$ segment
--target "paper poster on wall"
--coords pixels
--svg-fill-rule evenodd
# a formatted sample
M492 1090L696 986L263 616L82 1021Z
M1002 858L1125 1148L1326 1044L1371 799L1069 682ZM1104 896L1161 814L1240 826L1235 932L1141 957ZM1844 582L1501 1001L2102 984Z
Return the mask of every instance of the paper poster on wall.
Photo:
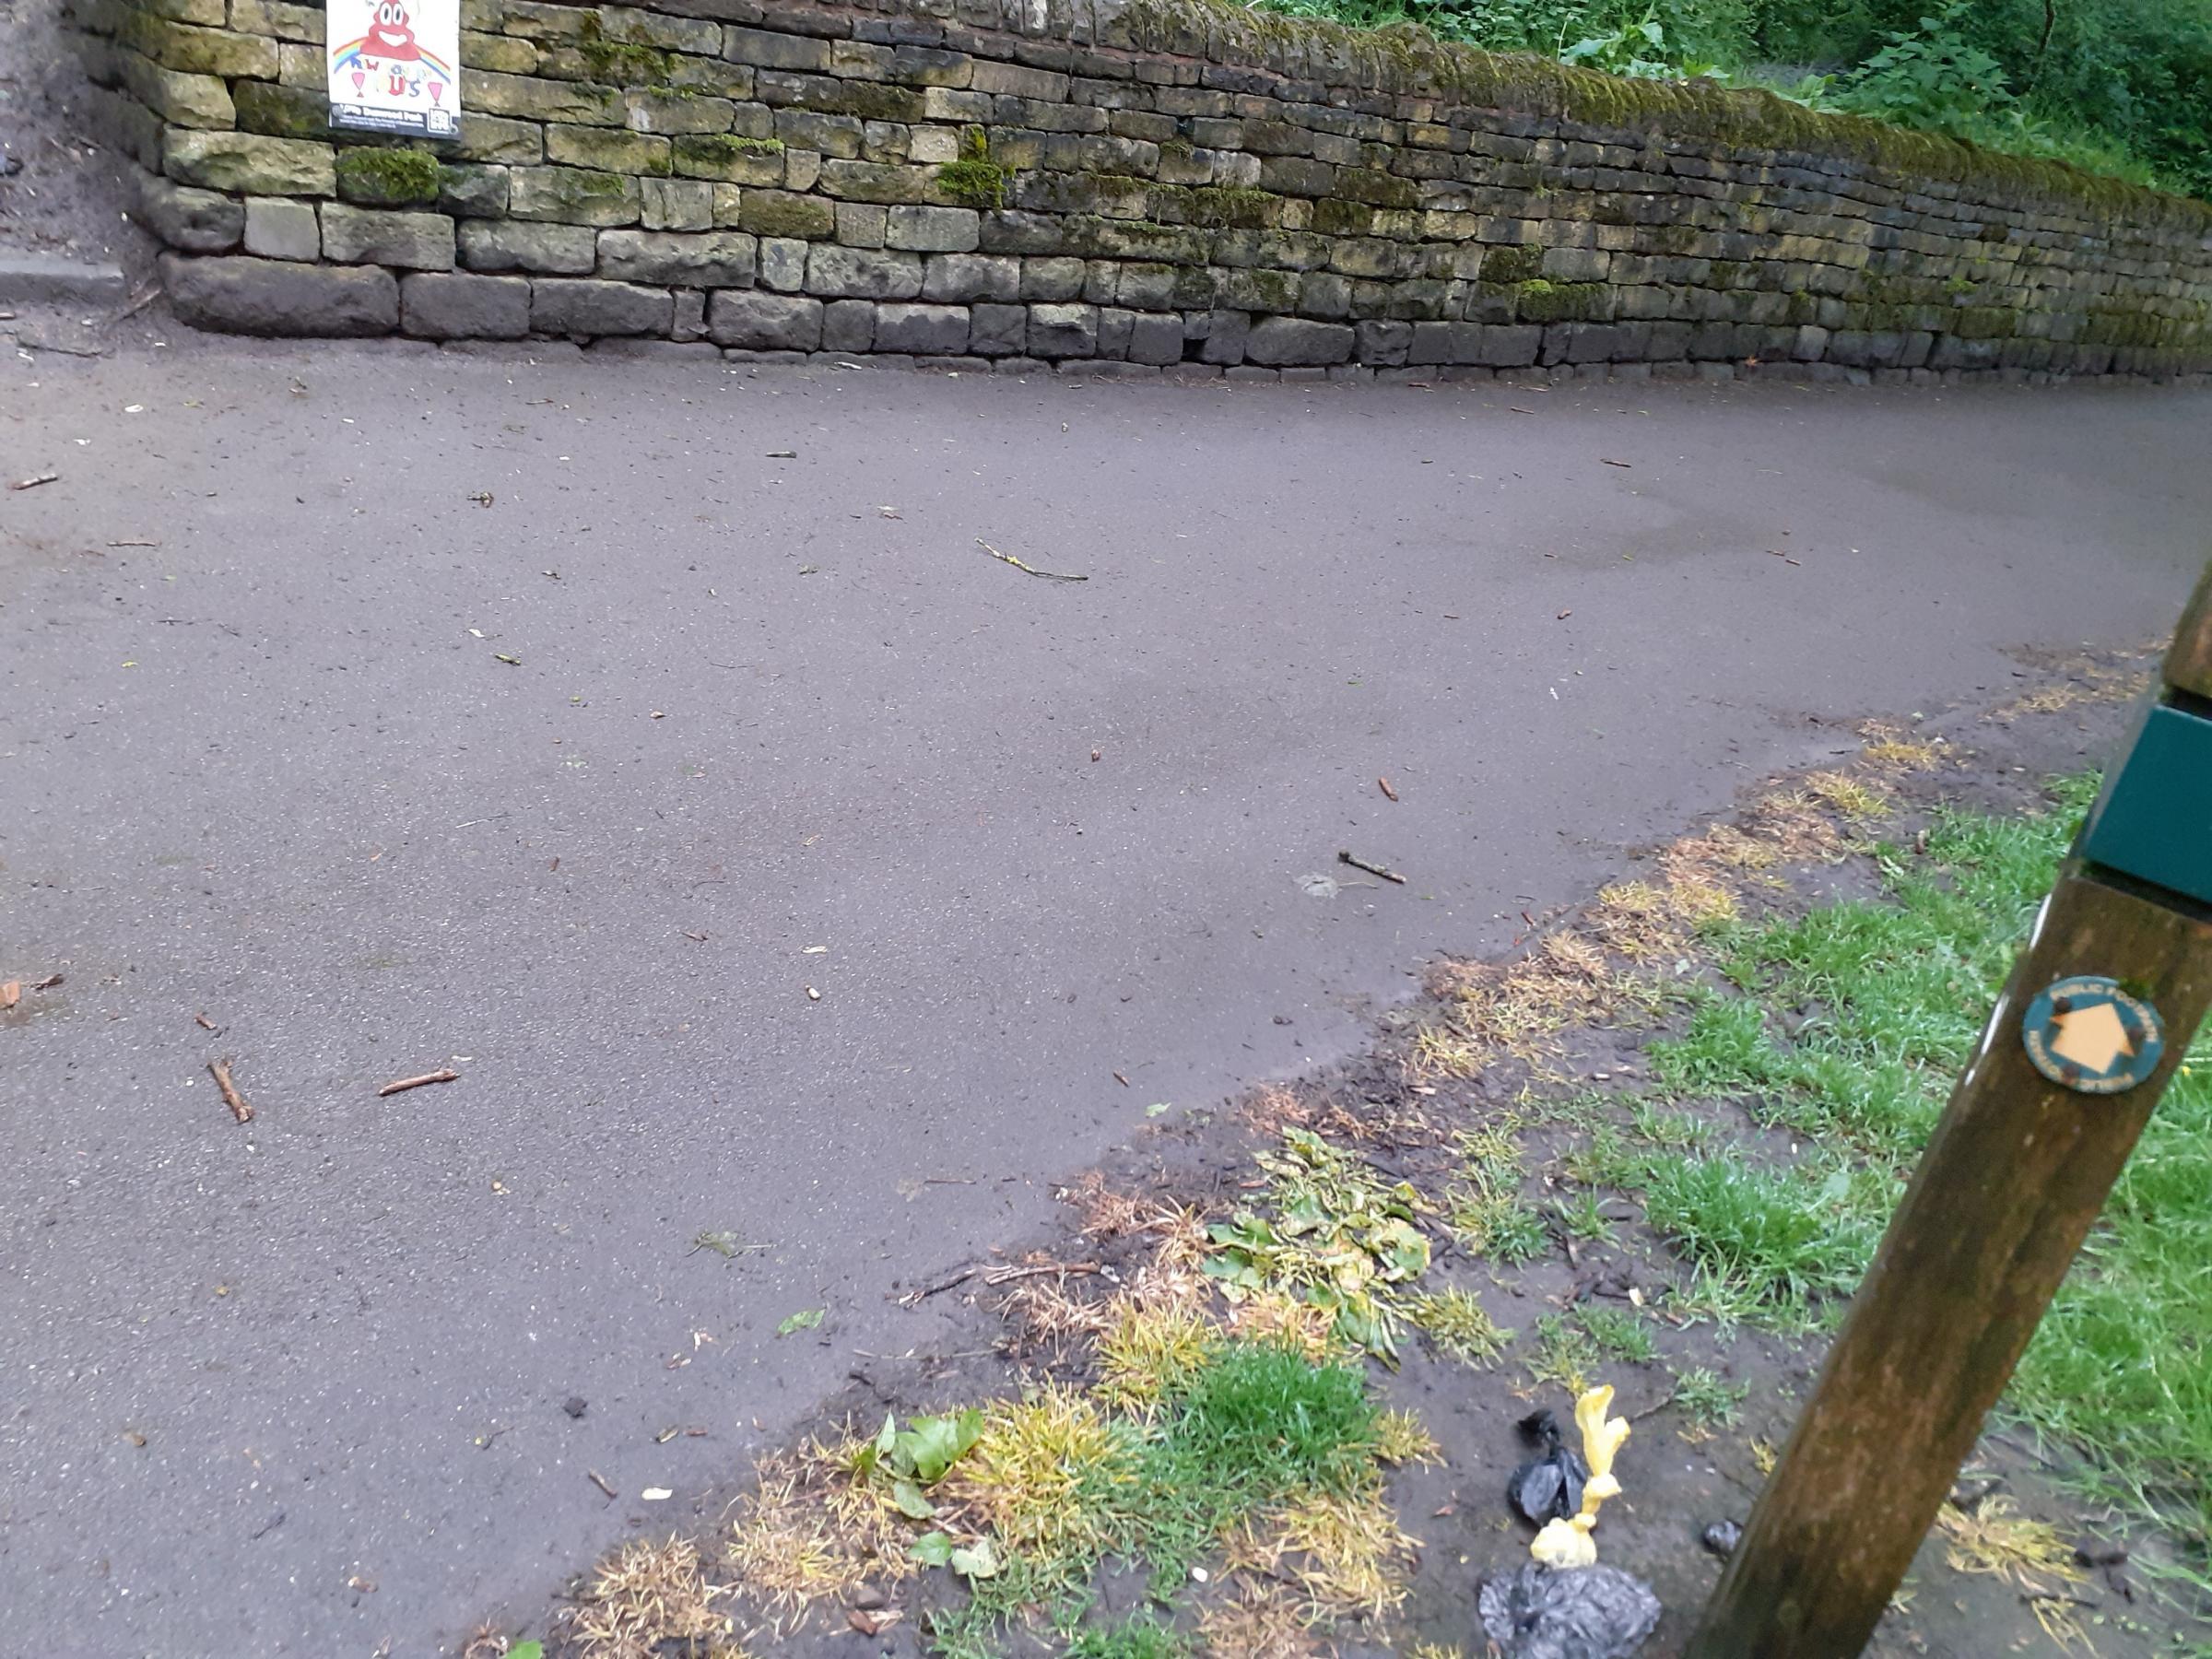
M459 108L458 65L459 0L328 0L328 92L332 127L438 137L457 135Z

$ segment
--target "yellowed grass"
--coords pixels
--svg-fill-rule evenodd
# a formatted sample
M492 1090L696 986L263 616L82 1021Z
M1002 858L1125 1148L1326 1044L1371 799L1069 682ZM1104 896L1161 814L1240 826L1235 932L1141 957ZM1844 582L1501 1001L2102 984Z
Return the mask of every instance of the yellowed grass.
M1936 1523L1946 1540L1946 1559L1952 1568L1965 1573L1997 1577L2020 1590L2046 1635L2064 1650L2078 1643L2085 1652L2093 1651L2075 1607L2071 1590L2087 1579L2071 1546L2052 1524L2018 1515L2009 1498L1993 1494L1970 1510L1947 1501L1939 1512Z
M1985 1498L1971 1511L1947 1501L1938 1514L1938 1527L1945 1536L1947 1559L1954 1569L1971 1574L1998 1576L2030 1593L2049 1591L2057 1583L2080 1583L2086 1574L2077 1562L2072 1547L2051 1524L2018 1515L2010 1500L1999 1494Z
M1867 823L1887 816L1892 808L1886 789L1841 771L1826 771L1808 773L1803 781L1804 793L1851 820Z
M1416 1032L1412 1047L1412 1072L1418 1079L1469 1078L1481 1075L1486 1054L1471 1039L1444 1023L1431 1022L1422 1025Z
M1284 1342L1318 1365L1344 1359L1353 1352L1352 1347L1336 1334L1335 1312L1306 1301L1278 1289L1265 1289L1251 1294L1231 1307L1228 1327L1235 1335L1254 1341Z
M958 1510L975 1532L989 1530L1012 1547L1046 1559L1094 1552L1102 1546L1100 1512L1081 1499L1085 1483L1118 1463L1122 1444L1094 1401L1079 1391L1050 1384L1034 1388L1019 1401L999 1401L987 1407L982 1437L931 1495L943 1506Z
M1111 1406L1149 1418L1165 1394L1179 1385L1196 1370L1219 1335L1217 1325L1190 1302L1179 1300L1147 1301L1125 1295L1110 1305L1107 1324L1097 1343L1099 1396Z
M673 1535L662 1544L641 1539L625 1545L600 1564L575 1613L572 1628L582 1659L656 1659L667 1643L685 1643L700 1649L729 1630L729 1620L712 1606L729 1591L707 1582L695 1545Z
M1888 722L1874 721L1860 726L1860 735L1865 741L1861 759L1884 772L1900 774L1935 770L1940 763L1943 739L1912 739L1903 729Z
M1032 1338L1057 1345L1106 1329L1111 1318L1103 1300L1086 1297L1081 1290L1087 1280L1064 1280L1055 1275L1020 1280L1006 1295L998 1309L1004 1318L1017 1324Z
M2134 666L2110 665L2078 658L2064 666L2073 678L2021 697L1993 711L1990 718L2008 721L2025 714L2046 714L2085 705L2127 700L2146 688L2151 676Z
M1104 1241L1142 1230L1159 1206L1145 1199L1111 1189L1099 1171L1088 1171L1073 1185L1062 1191L1060 1196L1078 1211L1080 1231L1088 1238Z
M737 1502L725 1559L738 1583L767 1611L778 1634L797 1628L816 1603L842 1600L869 1582L898 1583L916 1571L907 1547L912 1528L897 1510L884 1483L855 1477L854 1464L866 1440L852 1435L830 1445L816 1440L760 1462L755 1489Z
M1295 1583L1303 1596L1305 1616L1314 1622L1353 1616L1382 1618L1405 1602L1407 1578L1418 1542L1398 1529L1393 1510L1378 1489L1350 1495L1307 1493L1277 1507L1230 1544L1231 1561Z
M1246 1125L1255 1134L1270 1141L1278 1139L1285 1127L1308 1127L1311 1110L1292 1089L1277 1084L1266 1084L1253 1090L1245 1098L1240 1108L1240 1114Z
M1418 1465L1441 1465L1444 1461L1440 1445L1414 1413L1399 1410L1386 1410L1377 1417L1376 1456L1385 1464L1398 1467Z
M1300 1601L1288 1586L1267 1580L1238 1578L1235 1582L1235 1599L1208 1607L1199 1618L1198 1634L1204 1652L1214 1659L1317 1659L1326 1649L1310 1627Z

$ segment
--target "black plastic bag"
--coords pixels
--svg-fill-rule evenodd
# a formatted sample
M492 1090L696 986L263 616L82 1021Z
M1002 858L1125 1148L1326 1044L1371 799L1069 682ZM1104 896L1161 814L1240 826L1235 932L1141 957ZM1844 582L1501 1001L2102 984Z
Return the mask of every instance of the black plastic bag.
M1540 1454L1521 1465L1512 1475L1508 1488L1509 1503L1522 1517L1539 1528L1553 1519L1570 1519L1580 1512L1589 1471L1581 1454L1564 1443L1557 1419L1549 1409L1541 1409L1518 1422L1519 1434Z
M1511 1577L1485 1582L1477 1596L1481 1625L1505 1659L1627 1659L1637 1652L1659 1620L1662 1606L1648 1586L1626 1572L1603 1565L1560 1571L1532 1563Z

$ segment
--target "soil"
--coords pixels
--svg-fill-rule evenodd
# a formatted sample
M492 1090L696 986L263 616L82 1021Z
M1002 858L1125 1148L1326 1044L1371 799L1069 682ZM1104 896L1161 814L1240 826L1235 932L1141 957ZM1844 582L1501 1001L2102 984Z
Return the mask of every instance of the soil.
M91 139L79 109L88 86L59 25L61 0L0 0L0 253L42 253L83 261L121 264L134 276L150 268L153 248L148 237L125 219L127 161Z
M1605 1510L1601 1558L1648 1581L1666 1610L1642 1653L1653 1659L1679 1654L1722 1567L1700 1541L1711 1523L1746 1520L1761 1478L1754 1445L1780 1446L1820 1362L1820 1347L1745 1331L1724 1340L1710 1324L1679 1331L1654 1320L1659 1363L1604 1367L1636 1430L1618 1466L1627 1491ZM1512 1359L1479 1371L1435 1355L1409 1333L1401 1371L1371 1370L1385 1403L1414 1411L1440 1444L1442 1465L1400 1470L1389 1484L1401 1525L1421 1542L1408 1602L1385 1630L1336 1630L1330 1645L1348 1659L1435 1645L1470 1655L1487 1651L1473 1611L1478 1585L1525 1562L1529 1530L1508 1514L1503 1487L1524 1453L1514 1425L1537 1405L1569 1406L1560 1389L1534 1387ZM2015 699L1994 709L1963 710L1916 725L1913 736L1946 740L1943 769L1903 781L1886 834L1908 840L1937 803L2013 813L2038 805L2041 780L2098 764L2124 735L2133 706L2122 694L2147 670L2144 654L2114 653L2021 663ZM1424 1015L1419 1004L1385 1015L1367 1053L1300 1082L1297 1100L1316 1116L1335 1109L1367 1127L1358 1149L1381 1171L1438 1192L1449 1178L1451 1132L1493 1119L1526 1081L1506 1066L1423 1093L1401 1064L1396 1037ZM973 1281L933 1293L930 1305L959 1304L957 1330L931 1351L862 1359L816 1420L825 1430L976 1401L1042 1376L1086 1382L1084 1356L1033 1338ZM2061 1652L2014 1584L1954 1570L1937 1537L1928 1542L1868 1653L1900 1659L1966 1659ZM1590 1298L1653 1297L1666 1253L1624 1212L1618 1245L1573 1245L1518 1272L1471 1258L1441 1242L1424 1286L1476 1291L1500 1324L1524 1330L1542 1313ZM1126 1153L1095 1173L1107 1190L1223 1213L1234 1207L1263 1136L1233 1101L1145 1130ZM2168 1543L2083 1507L2066 1490L2062 1453L1994 1422L1960 1479L1965 1493L2005 1492L2019 1512L2093 1547L2123 1540L2133 1561L2156 1563ZM2171 1654L2183 1616L2118 1564L2080 1587L2078 1614L2103 1659ZM1087 1238L1073 1207L1051 1232L1008 1243L1005 1259L1097 1264L1103 1272L1065 1281L1071 1291L1104 1298L1150 1248L1144 1237ZM1708 1437L1671 1401L1670 1376L1684 1366L1706 1366L1750 1390L1737 1423ZM1585 1030L1570 1037L1563 1071L1595 1082L1637 1075L1647 1030ZM1798 910L1874 887L1864 859L1794 871L1781 906ZM921 1612L955 1590L937 1573L901 1590L910 1616L872 1643L885 1656L924 1653ZM776 1642L747 1638L747 1651L811 1655L855 1651L836 1608ZM1100 1606L1109 1617L1141 1604L1146 1579L1139 1569L1100 1582ZM1543 1163L1542 1126L1530 1133L1531 1167ZM935 1272L898 1288L925 1290L947 1276Z

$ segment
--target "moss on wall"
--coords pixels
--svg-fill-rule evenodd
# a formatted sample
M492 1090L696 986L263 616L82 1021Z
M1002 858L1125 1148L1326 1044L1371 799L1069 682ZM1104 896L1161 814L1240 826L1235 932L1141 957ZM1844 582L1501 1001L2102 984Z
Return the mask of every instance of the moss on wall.
M958 159L940 167L935 179L939 187L951 200L963 206L982 210L996 210L1005 205L1006 190L1015 170L993 160L987 133L981 127L968 129L962 135Z
M406 206L436 203L440 194L442 170L436 157L425 151L406 148L358 147L341 150L335 160L337 193L347 202L373 206Z

